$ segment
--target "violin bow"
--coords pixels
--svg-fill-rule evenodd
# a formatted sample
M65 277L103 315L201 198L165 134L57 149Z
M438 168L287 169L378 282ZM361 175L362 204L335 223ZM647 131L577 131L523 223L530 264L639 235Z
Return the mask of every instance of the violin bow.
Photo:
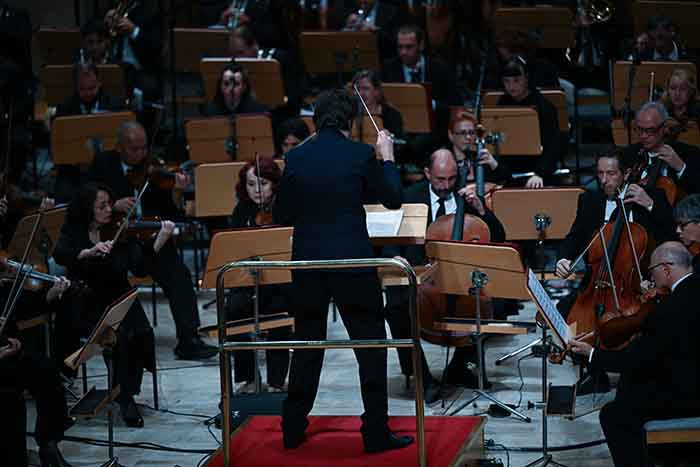
M262 190L262 186L260 178L261 178L261 172L260 165L259 154L256 150L255 156L256 176L256 182L259 199L258 206L258 210L263 210Z
M140 202L142 197L146 190L149 185L150 181L146 180L143 187L138 194L133 205L127 213L122 223L112 239L112 243L115 243L119 238L124 229L128 226L129 220L131 216L136 209Z
M621 214L624 215L624 221L630 245L635 263L635 268L638 274L640 282L643 281L643 277L641 271L639 256L637 252L635 247L631 230L630 225L629 219L625 205L624 201L621 201L620 204ZM629 186L629 183L622 192L623 196L626 192Z

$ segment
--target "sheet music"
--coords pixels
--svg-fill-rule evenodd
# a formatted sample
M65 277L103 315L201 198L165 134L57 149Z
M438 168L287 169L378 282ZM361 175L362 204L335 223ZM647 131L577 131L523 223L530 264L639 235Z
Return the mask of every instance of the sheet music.
M377 212L370 212L366 213L366 217L367 229L370 237L393 237L397 235L403 218L404 212L402 209Z
M528 287L538 308L546 317L555 332L555 336L564 347L571 338L569 326L556 308L553 302L533 271L528 268Z

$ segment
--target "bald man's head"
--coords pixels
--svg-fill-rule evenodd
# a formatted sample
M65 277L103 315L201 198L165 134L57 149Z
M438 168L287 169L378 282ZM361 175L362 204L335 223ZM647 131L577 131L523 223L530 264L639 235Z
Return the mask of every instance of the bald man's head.
M440 198L447 198L454 189L458 173L458 169L456 160L452 152L447 149L440 149L431 154L429 162L429 166L425 169L425 175L431 186L433 192Z
M120 153L123 162L132 166L138 165L144 160L147 155L147 137L144 129L142 125L135 121L129 121L122 124L118 130L117 139L117 148Z
M657 286L670 288L678 279L693 271L692 264L692 256L685 246L681 243L676 241L670 241L662 244L655 249L651 257L650 264L650 269L653 279Z

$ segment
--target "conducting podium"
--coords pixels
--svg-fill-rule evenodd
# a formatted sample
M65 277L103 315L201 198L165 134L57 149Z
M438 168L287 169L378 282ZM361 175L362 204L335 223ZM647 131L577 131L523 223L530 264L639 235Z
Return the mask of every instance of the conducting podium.
M248 114L231 117L216 117L191 119L185 122L185 131L187 139L190 159L198 163L241 161L255 160L256 154L271 156L275 153L272 126L270 116L266 114Z
M241 64L247 70L252 89L257 100L272 109L287 103L279 61L272 58L234 58L235 63ZM229 58L203 58L200 63L200 71L204 84L205 98L207 102L213 102L217 90L217 86L222 69L233 61Z

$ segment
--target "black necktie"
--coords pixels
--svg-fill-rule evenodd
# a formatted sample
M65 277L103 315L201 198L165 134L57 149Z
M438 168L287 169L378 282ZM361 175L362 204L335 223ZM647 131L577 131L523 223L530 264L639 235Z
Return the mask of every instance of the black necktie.
M412 70L410 71L411 83L420 83L420 74L418 70Z
M446 200L442 198L438 198L438 202L439 206L437 211L436 212L435 220L436 220L440 217L446 214L445 204Z

